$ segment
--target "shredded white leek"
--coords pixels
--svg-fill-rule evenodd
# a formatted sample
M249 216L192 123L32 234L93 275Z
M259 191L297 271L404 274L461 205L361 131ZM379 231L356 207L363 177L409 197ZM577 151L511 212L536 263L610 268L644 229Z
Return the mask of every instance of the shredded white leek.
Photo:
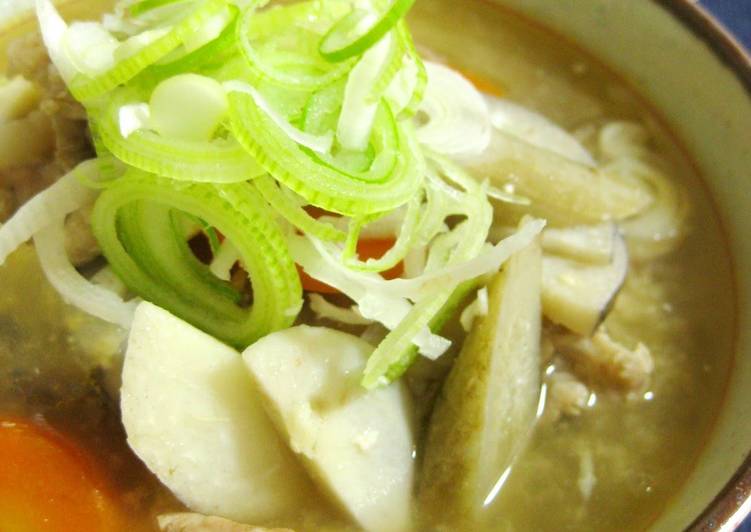
M225 281L229 281L231 277L231 271L234 266L240 259L240 255L238 251L229 240L225 240L222 244L218 252L214 257L210 265L210 271L218 278Z
M240 92L252 96L257 106L281 129L293 140L299 144L319 153L329 153L333 144L334 136L333 130L323 135L313 135L305 132L295 127L282 117L263 97L255 88L248 84L240 81L226 81L223 85L228 92Z
M427 118L427 122L417 128L418 141L441 154L456 156L471 156L481 154L490 145L491 129L488 108L485 100L472 83L450 68L436 63L426 62L428 82L423 100L419 110Z
M34 242L41 266L51 285L56 289L66 302L89 314L127 329L132 323L137 301L125 302L118 294L99 285L94 284L81 275L72 264L67 255L64 244L64 217L54 221L48 226L35 234Z
M392 34L387 34L380 42L366 52L350 73L345 89L345 93L337 129L337 139L340 145L347 149L357 151L364 151L367 147L380 101L372 99L372 88L383 68L388 58L393 39Z
M45 190L41 192L22 206L0 230L0 265L4 263L8 256L36 233L59 219L89 203L96 197L97 192L81 184L76 176L80 173L86 179L96 182L99 169L97 161L92 160L83 163Z
M60 15L51 0L36 0L36 9L43 40L52 62L55 66L63 80L67 83L71 81L76 73L76 69L74 65L68 57L64 50L64 41L68 26Z
M77 22L70 25L63 39L63 49L70 61L78 71L93 77L105 72L115 64L115 52L120 44L101 24L93 22Z
M327 262L338 269L342 277L360 284L360 289L373 293L378 293L385 297L399 297L417 301L430 296L431 292L445 289L496 271L515 253L529 245L546 225L545 221L536 219L527 219L515 233L493 246L489 246L470 260L441 267L412 279L400 279L386 280L378 276L362 276L339 263L331 246L317 241L315 246L321 254L327 257Z
M322 251L323 243L312 238L292 234L288 236L290 251L294 259L308 275L336 289L357 303L360 314L366 319L383 324L387 329L392 330L407 316L412 308L412 304L404 298L397 295L380 294L366 289L367 280L374 282L382 278L376 274L365 272L355 272L344 267L338 260L328 253ZM421 354L432 357L441 356L436 354L447 343L428 331L425 331L413 339Z
M469 332L476 318L487 316L489 309L488 296L487 287L481 287L478 291L475 299L462 311L460 318L460 323L465 332Z
M345 308L335 305L331 303L319 294L313 293L308 294L311 309L319 318L323 318L349 325L371 325L373 321L363 317L356 306Z

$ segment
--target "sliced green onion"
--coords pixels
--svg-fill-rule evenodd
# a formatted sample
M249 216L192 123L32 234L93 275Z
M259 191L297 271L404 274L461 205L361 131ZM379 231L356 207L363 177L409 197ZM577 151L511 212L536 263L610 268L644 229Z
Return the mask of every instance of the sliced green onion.
M416 194L409 203L405 218L396 241L392 247L381 257L377 259L372 258L363 262L357 259L357 245L364 223L363 219L355 220L348 235L344 250L342 254L342 262L349 268L360 271L382 272L393 268L406 257L418 236L421 215L422 201L422 194Z
M350 73L345 87L341 110L337 126L337 138L339 145L346 149L354 151L364 151L368 145L375 118L380 102L380 98L375 99L371 98L373 86L382 74L386 70L392 50L397 47L396 40L391 34L387 34L382 40L366 51Z
M320 54L330 62L339 62L362 54L376 43L394 27L407 13L416 0L391 0L387 8L378 13L363 9L354 9L333 26L321 41L319 48Z
M93 77L82 75L75 76L69 85L69 89L78 100L85 101L91 100L102 96L119 85L130 80L147 67L160 59L182 44L187 37L194 33L208 20L226 6L226 0L202 0L196 9L186 16L165 34L146 46L141 48L119 61L108 71Z
M111 93L109 104L103 113L94 116L91 122L94 135L104 146L110 152L123 162L144 171L183 181L226 183L246 181L264 173L263 169L245 151L233 138L218 138L211 141L193 141L165 138L148 129L141 129L134 131L126 138L121 133L119 112L124 106L140 101L140 92L124 88Z
M164 57L170 61L160 61L150 66L140 74L136 81L148 87L155 86L163 80L185 72L208 73L220 69L225 63L231 59L236 50L236 32L237 26L236 22L239 12L236 6L231 5L227 7L232 18L222 32L217 37L191 52L176 58Z
M336 0L310 1L283 7L278 7L259 13L256 6L250 5L238 21L238 32L239 45L247 61L248 75L255 81L261 81L285 88L309 91L320 89L347 75L354 63L350 61L334 64L317 57L315 50L321 37L347 9L348 2Z
M288 253L280 230L258 192L249 184L220 185L179 183L132 170L101 194L97 201L92 218L94 233L111 267L132 291L235 347L242 348L270 332L290 326L302 306L302 292L297 271ZM167 216L170 212L183 212L201 218L221 232L237 249L250 277L253 291L253 303L250 309L239 308L227 291L216 289L220 283L205 266L185 255L186 245Z
M315 219L311 216L298 204L281 190L275 180L269 176L263 176L256 179L254 183L267 202L283 217L295 227L303 233L314 236L324 241L344 241L347 237L346 233L331 225Z
M323 153L330 151L333 141L333 135L331 132L321 135L314 135L298 129L291 124L267 102L261 93L253 87L245 83L237 81L226 81L223 86L229 91L246 94L251 96L257 105L274 123L279 128L290 138L297 143L310 149L316 152Z
M325 160L291 140L256 103L250 95L232 92L229 96L232 132L246 149L271 175L311 203L326 210L349 216L358 216L391 210L409 201L422 184L424 163L411 130L407 124L397 125L388 105L381 105L374 127L373 138L382 143L394 146L395 165L375 174L371 172L354 175L337 166L335 160Z
M166 79L155 88L150 97L150 117L149 124L157 133L166 138L200 142L212 139L219 126L224 120L228 111L228 103L225 91L221 84L212 78L190 73L185 73Z
M142 0L133 4L127 8L128 13L133 17L137 17L152 10L172 4L184 2L187 0Z
M403 21L397 28L400 37L400 41L406 49L406 61L387 88L385 94L392 104L400 120L411 118L416 114L424 96L428 81L428 75L425 65L416 49L410 33Z

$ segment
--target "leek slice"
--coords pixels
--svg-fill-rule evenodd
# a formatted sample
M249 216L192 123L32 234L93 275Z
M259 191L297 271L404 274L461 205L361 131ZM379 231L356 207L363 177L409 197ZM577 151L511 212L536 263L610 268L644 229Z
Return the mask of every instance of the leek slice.
M150 103L150 126L164 137L198 142L211 140L227 113L228 105L225 91L221 84L212 78L195 74L186 73L172 77L160 83L151 94Z
M254 183L267 202L283 217L300 231L324 241L341 241L347 238L346 233L330 224L315 219L311 216L298 204L282 190L281 191L278 184L271 176L263 176L256 179Z
M394 267L406 257L418 236L419 226L421 220L422 194L416 194L409 203L405 217L397 239L393 246L381 257L377 259L372 258L363 262L357 259L357 245L362 229L368 219L359 219L353 221L342 256L342 262L349 268L354 270L380 272L388 270Z
M249 184L216 185L176 182L131 169L125 176L112 184L98 199L91 219L94 232L110 265L131 291L164 308L230 345L244 347L268 333L290 326L302 305L302 292L297 272L287 250L280 230L258 192ZM235 246L249 274L253 290L253 305L248 309L240 308L227 292L217 289L218 280L210 282L208 266L201 276L177 246L174 229L166 230L165 207L201 218L224 235Z
M411 118L415 115L424 97L428 81L428 76L426 67L415 47L412 37L403 20L396 28L400 36L400 41L405 48L406 54L402 68L397 73L386 89L385 96L391 101L400 120Z
M127 8L128 13L133 17L137 17L150 11L172 4L184 2L187 0L142 0L133 4Z
M263 110L257 105L252 96L236 92L229 95L230 102L231 128L235 136L250 154L275 178L314 205L330 211L349 216L359 216L391 210L407 202L415 194L422 184L424 163L411 128L406 124L397 124L388 104L381 105L376 118L371 142L394 146L394 152L379 150L396 160L394 166L385 172L352 174L337 165L335 160L318 158L315 153L299 145L289 138Z
M404 17L413 5L415 0L393 0L388 2L388 6L379 13L374 13L370 10L357 8L353 9L333 26L321 41L319 48L320 54L330 62L340 62L355 56L359 56L378 42Z
M49 282L68 303L91 315L124 328L128 329L132 323L137 301L125 301L116 293L108 289L93 283L81 275L69 260L65 247L64 216L34 235L34 242L41 266Z
M214 39L194 50L177 58L166 58L150 66L141 73L136 81L149 86L155 86L163 80L185 72L207 73L219 70L235 53L237 21L239 10L236 6L227 6L229 13L229 22L222 32Z
M387 67L390 53L395 46L395 40L392 35L388 34L374 46L365 52L357 64L350 73L345 88L343 102L337 128L337 140L342 147L355 151L363 151L367 148L376 114L379 106L379 100L370 98L373 85Z
M95 136L108 151L127 164L144 171L183 181L226 183L247 181L262 174L263 170L238 142L231 138L219 138L209 141L196 141L166 138L148 129L140 129L133 131L126 139L122 134L119 122L119 111L125 106L142 100L139 91L123 88L111 93L108 107L100 114L95 113L92 120L92 129Z
M281 87L310 91L322 88L347 75L354 63L349 61L334 64L326 61L316 53L316 48L320 39L347 9L348 2L337 0L328 0L324 2L310 1L286 7L278 7L259 13L254 5L249 6L238 21L238 39L240 48L246 60L250 75L256 81L262 81ZM294 68L301 65L306 68Z
M198 6L173 27L145 46L136 46L137 50L132 53L125 53L125 57L118 62L109 70L96 76L88 76L81 74L74 76L68 87L72 94L80 101L89 101L104 95L118 86L130 80L146 68L180 46L184 40L197 31L204 23L223 9L226 5L226 0L202 0Z

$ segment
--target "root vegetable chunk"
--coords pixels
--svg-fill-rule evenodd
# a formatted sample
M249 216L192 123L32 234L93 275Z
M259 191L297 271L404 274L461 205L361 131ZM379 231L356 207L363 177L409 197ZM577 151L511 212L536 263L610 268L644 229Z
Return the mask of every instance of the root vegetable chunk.
M243 357L261 392L265 395L270 413L287 437L293 450L300 454L312 474L343 508L365 529L383 532L409 529L413 477L413 441L402 385L397 383L385 388L368 392L358 384L367 358L373 347L356 337L326 328L300 326L271 334L245 350Z
M458 530L467 528L466 522L481 522L484 503L494 497L499 480L526 446L535 422L540 390L541 278L541 252L538 242L515 254L489 285L488 315L475 324L445 383L431 420L426 446L419 497L425 512L434 521L432 529Z
M150 303L142 303L136 311L124 364L121 400L122 418L130 446L167 487L192 510L245 522L264 522L275 517L296 512L310 496L309 480L273 427L262 407L259 396L238 352Z

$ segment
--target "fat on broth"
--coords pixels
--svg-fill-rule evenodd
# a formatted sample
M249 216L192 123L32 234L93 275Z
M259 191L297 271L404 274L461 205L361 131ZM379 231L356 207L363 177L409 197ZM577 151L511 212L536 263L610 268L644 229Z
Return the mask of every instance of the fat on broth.
M542 113L579 137L596 151L595 131L612 120L642 123L650 135L649 148L674 186L687 196L690 208L684 222L685 236L675 250L656 259L632 263L628 279L605 323L613 337L629 346L642 342L650 349L655 366L648 388L627 394L584 378L588 399L580 414L551 420L542 415L529 446L504 479L499 494L487 502L483 517L486 530L632 530L644 528L666 507L691 470L720 407L732 362L735 318L731 262L718 217L691 161L652 109L621 79L572 45L516 15L479 0L468 0L460 10L449 0L418 1L409 19L418 44L432 55L499 88L503 96ZM4 288L0 303L0 416L39 417L82 443L109 472L118 503L130 518L130 530L152 530L156 514L184 509L129 451L120 422L116 395L119 368L107 354L118 349L123 338L110 329L66 306L44 280L31 250L25 247L0 269L0 282ZM277 523L253 523L319 530L345 530L353 528L321 498L319 515L292 516ZM430 405L418 405L418 442L422 442ZM431 501L422 501L419 530L431 528ZM567 369L560 359L550 355L541 371ZM420 381L417 370L407 378ZM423 450L418 444L418 464Z

